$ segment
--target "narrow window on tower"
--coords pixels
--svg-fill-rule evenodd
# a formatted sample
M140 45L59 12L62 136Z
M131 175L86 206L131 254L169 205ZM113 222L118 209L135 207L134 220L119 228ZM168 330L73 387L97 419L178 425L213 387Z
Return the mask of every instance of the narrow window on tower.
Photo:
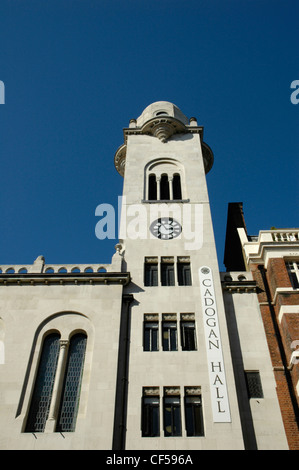
M161 177L160 186L160 200L169 200L170 198L169 183L168 176L167 174L163 174Z
M141 423L142 433L142 437L158 437L160 434L160 417L159 406L160 400L158 387L143 387L142 406L142 416Z
M149 175L148 186L148 199L156 201L157 199L157 185L156 176L155 174L151 174Z
M180 392L178 387L166 387L164 390L163 413L164 423L164 433L165 437L174 436L181 436L182 432L181 421L181 413Z
M287 261L286 264L286 266L293 289L298 289L299 287L299 261Z
M76 334L71 339L70 343L67 363L60 407L58 418L56 431L61 432L73 432L75 429L79 404L81 385L83 370L87 337L85 334Z
M25 432L43 432L45 427L49 412L57 364L60 345L59 343L60 335L57 333L47 335L43 343L42 352L40 360L36 379L26 426Z
M182 198L181 183L181 179L179 174L174 174L172 183L173 185L173 199L176 200L181 200Z
M204 428L203 421L202 404L201 391L200 387L185 387L185 416L186 432L187 436L204 436Z
M247 386L248 396L250 398L263 398L263 393L260 375L259 371L245 371L245 377Z
M180 322L181 330L181 334L182 350L185 351L193 351L197 349L196 346L196 336L195 325L194 314L181 314L181 324Z
M147 286L158 286L158 259L155 257L147 257L145 258L144 269L144 285Z
M190 259L189 257L178 257L177 264L177 268L178 284L181 286L191 286L192 284L191 272Z
M144 321L143 342L143 347L144 351L158 351L159 349L158 332L159 328L158 315L156 314L146 314L144 317Z
M177 343L178 345L177 338L177 326L176 315L174 314L163 314L162 327L162 341L163 351L177 351Z
M174 259L170 257L162 257L161 260L161 285L164 286L173 286L175 285L174 272Z

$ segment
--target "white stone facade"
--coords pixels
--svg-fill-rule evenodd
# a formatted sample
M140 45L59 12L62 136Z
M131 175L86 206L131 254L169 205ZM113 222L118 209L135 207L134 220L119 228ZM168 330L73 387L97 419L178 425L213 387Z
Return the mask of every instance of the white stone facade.
M110 265L50 266L40 256L32 266L2 266L0 277L0 339L4 348L0 382L0 449L53 449L200 450L243 449L250 445L262 449L287 449L276 393L273 375L252 279L230 284L219 272L205 175L213 165L213 152L203 141L203 131L194 118L189 120L173 103L159 102L151 104L124 132L125 143L115 153L115 167L124 178L121 233L118 247ZM61 385L54 386L48 418L43 432L25 432L44 336L50 332L59 332L61 343L65 345L75 332L85 332L87 341L76 426L73 432L55 432ZM247 370L260 370L265 397L246 406L246 390L242 366ZM166 224L158 239L149 229L156 220L172 217L181 227L181 234ZM201 404L202 428L199 433L189 420L191 407L188 403ZM184 346L185 323L195 328L194 344L189 349ZM145 322L155 329L149 332L156 341L154 350L145 350ZM153 408L142 416L145 399L153 396L156 423L150 422ZM153 285L145 285L146 264L151 264L149 276ZM64 359L61 354L57 369L63 377ZM167 175L169 187L165 187L162 175ZM175 342L164 351L171 336ZM143 428L154 426L152 434ZM244 431L249 422L252 430ZM167 239L167 230L172 233ZM177 178L179 185L172 182ZM169 418L177 421L168 423Z

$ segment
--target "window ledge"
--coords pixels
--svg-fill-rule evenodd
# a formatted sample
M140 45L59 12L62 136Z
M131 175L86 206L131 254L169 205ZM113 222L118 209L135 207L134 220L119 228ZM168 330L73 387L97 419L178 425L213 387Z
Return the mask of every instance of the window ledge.
M141 199L141 203L153 204L168 203L189 203L190 201L190 199L185 199L161 200L147 200L143 199L142 201Z

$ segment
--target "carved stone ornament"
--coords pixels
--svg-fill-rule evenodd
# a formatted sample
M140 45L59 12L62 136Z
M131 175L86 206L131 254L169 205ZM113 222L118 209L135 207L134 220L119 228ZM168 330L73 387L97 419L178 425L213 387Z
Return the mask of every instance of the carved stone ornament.
M114 160L115 168L121 176L124 176L125 171L126 153L126 143L128 135L149 135L157 138L163 143L167 142L170 137L176 134L200 134L202 139L203 128L199 126L187 126L182 122L175 118L170 116L164 116L162 117L155 117L144 123L142 127L132 127L124 129L125 143L119 147L115 154ZM213 165L214 159L213 153L209 146L204 142L202 142L202 149L205 171L206 174L210 171Z
M144 387L143 391L143 395L146 396L159 396L159 387Z
M124 176L125 171L126 151L126 145L124 144L121 146L120 146L116 152L114 159L115 168L121 176Z
M148 121L142 126L141 131L143 134L147 134L152 135L160 140L164 143L173 135L179 133L186 133L187 129L185 125L180 121L169 116L167 117L156 117Z

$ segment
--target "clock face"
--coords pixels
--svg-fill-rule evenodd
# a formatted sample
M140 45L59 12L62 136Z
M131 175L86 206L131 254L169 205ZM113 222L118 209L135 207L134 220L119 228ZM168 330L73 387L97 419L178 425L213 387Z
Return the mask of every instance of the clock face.
M150 229L151 233L156 237L160 239L167 240L175 238L179 236L182 230L182 228L180 224L172 218L167 217L163 217L156 220L151 224Z

